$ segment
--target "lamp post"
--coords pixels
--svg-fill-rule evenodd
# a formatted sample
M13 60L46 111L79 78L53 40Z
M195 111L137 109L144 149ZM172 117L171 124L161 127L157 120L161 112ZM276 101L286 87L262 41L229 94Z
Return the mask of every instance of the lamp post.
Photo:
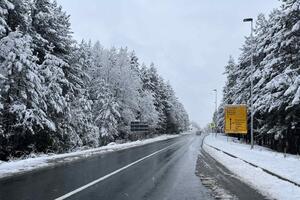
M253 105L253 70L254 72L253 57L254 50L253 45L253 18L246 18L242 21L245 22L250 22L251 24L251 32L250 36L251 40L251 73L250 78L251 86L250 91L251 89L250 95L251 95L250 99L251 115L250 122L251 140L251 149L253 149L254 144L253 127L253 116L254 112Z
M214 125L216 136L217 134L217 89L212 90L215 92L215 114Z

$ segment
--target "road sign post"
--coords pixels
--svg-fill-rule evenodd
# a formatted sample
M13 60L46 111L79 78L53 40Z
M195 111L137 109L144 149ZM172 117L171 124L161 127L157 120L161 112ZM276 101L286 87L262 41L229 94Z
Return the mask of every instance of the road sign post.
M241 134L246 135L248 131L247 128L247 106L245 105L226 105L225 108L225 133L228 134Z

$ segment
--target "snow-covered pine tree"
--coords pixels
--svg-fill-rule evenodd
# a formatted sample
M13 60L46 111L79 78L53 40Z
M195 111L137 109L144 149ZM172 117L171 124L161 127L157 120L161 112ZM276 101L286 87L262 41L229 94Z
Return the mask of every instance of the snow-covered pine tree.
M170 119L168 123L168 127L170 127L168 131L169 133L174 134L179 134L180 132L187 131L189 126L189 119L187 114L186 111L181 103L175 98L173 101L172 105L170 108L170 116L169 114Z
M260 63L260 68L259 74L260 76L258 81L255 85L255 89L258 93L255 99L256 114L255 118L258 119L257 123L259 131L263 131L265 133L270 133L270 129L274 128L276 125L276 119L273 120L275 112L276 112L279 101L277 101L277 93L275 88L271 89L273 84L269 81L274 81L273 77L280 73L281 69L274 66L278 64L276 53L278 49L276 36L278 32L281 29L278 23L279 18L280 14L279 10L274 10L271 14L268 23L268 29L262 35L260 30L264 29L266 23L260 23L256 25L257 38L258 42L258 47L256 51L261 55L262 55L262 59ZM262 21L259 17L258 22Z
M93 109L95 111L94 115L94 119L95 123L99 128L100 130L101 144L104 145L112 141L118 137L119 136L118 125L121 115L119 111L120 107L117 102L116 99L110 90L110 88L104 80L98 80L96 87L94 87L94 91L96 95L96 99L94 100Z
M155 132L155 130L157 127L159 120L159 114L155 108L154 103L154 99L153 95L150 91L146 90L142 90L140 93L139 106L139 114L137 120L143 121L148 123L151 130L151 132Z
M32 25L33 29L32 34L38 55L40 60L43 60L44 56L48 53L50 47L55 47L52 49L52 53L65 61L68 56L72 50L72 46L74 42L72 38L71 33L69 18L70 16L65 13L62 9L62 7L57 5L56 1L50 0L34 0L34 4L32 14Z
M286 115L284 119L285 125L287 128L287 132L289 132L290 136L287 136L290 140L290 147L292 144L295 150L293 139L295 135L291 136L293 134L300 130L300 66L300 54L299 56L300 48L300 1L296 0L284 0L283 8L283 14L282 16L284 24L284 29L283 38L284 42L281 43L280 53L283 58L282 59L285 64L285 69L283 73L286 78L287 82L283 100L287 102L285 110Z
M41 71L43 75L44 79L44 84L47 108L47 114L53 121L57 129L55 133L51 136L54 140L53 147L57 151L65 151L76 147L81 145L82 143L74 128L70 124L72 118L70 108L70 97L69 93L70 83L66 78L63 70L67 64L67 63L50 53L45 55L44 61L41 65Z
M238 88L240 85L237 84L237 80L240 78L239 75L238 67L235 63L234 58L230 55L228 62L229 63L225 66L225 70L224 74L226 75L226 80L225 85L223 89L223 95L221 105L219 105L218 110L213 120L217 122L216 126L219 132L224 130L224 106L227 105L236 103L236 99L238 95L237 96L236 90L240 90Z
M258 109L264 116L260 122L262 124L260 131L266 132L276 136L276 138L283 137L288 129L290 129L296 116L291 113L297 112L297 106L293 107L292 102L295 96L298 87L297 78L298 75L297 70L299 59L296 52L299 51L297 44L298 41L297 34L294 33L296 25L299 20L299 13L297 18L297 14L288 16L291 11L284 4L281 10L276 10L271 13L269 19L268 28L265 34L261 35L260 38L268 38L268 41L263 41L261 47L258 51L266 54L261 63L262 64L261 79L258 85L262 95L258 97L257 101ZM292 5L292 0L287 2Z
M138 74L140 73L140 66L138 57L136 55L135 51L132 51L129 56L130 58L130 64L131 70Z
M224 123L225 115L224 110L225 106L224 101L222 101L218 108L217 113L216 119L217 123L216 122L217 131L218 133L222 133L224 132L225 122Z
M95 62L96 69L98 68L98 73L94 69L94 73L100 75L96 78L102 78L106 83L110 90L114 96L120 108L121 119L118 126L121 133L121 135L126 135L129 130L129 126L130 122L136 120L138 116L139 111L139 107L138 103L140 98L140 92L142 88L141 81L139 77L138 71L135 67L131 66L131 60L127 48L122 48L118 50L113 48L109 51L100 49L101 53L93 53L98 57L102 57L101 61Z
M34 41L34 39L32 33L32 11L33 3L32 1L24 0L10 0L14 7L14 9L10 9L8 12L7 21L7 26L8 24L10 30L12 31L16 31L17 30L30 35L32 37L32 41ZM32 47L34 48L33 44Z
M266 76L268 76L268 72L265 69L262 61L266 56L267 54L265 52L266 48L265 48L269 43L270 45L270 38L268 35L268 30L270 26L270 24L267 19L266 19L264 14L260 14L257 18L256 23L254 30L256 41L256 45L254 50L255 54L256 67L254 73L254 105L255 111L254 115L255 121L255 127L258 134L259 136L261 132L260 130L259 130L265 119L266 109L269 105L265 105L265 95L263 91L262 93L264 86L265 88L266 80Z
M8 0L2 0L0 3L0 39L5 36L6 36L9 31L10 31L10 27L7 24L8 11L14 9L14 5Z
M148 69L146 65L144 63L141 65L140 72L142 82L142 86L143 90L147 90L152 92L153 94L154 92L154 87L156 86L154 86L152 81L151 80L150 71L149 73L150 69Z
M251 64L251 55L252 47L256 45L252 43L252 42L250 37L247 37L245 43L242 48L241 47L242 52L239 58L239 63L236 67L239 72L239 74L235 82L236 84L235 92L235 96L232 97L234 100L233 104L246 104L250 105L250 84Z
M143 85L143 90L148 92L152 94L153 98L153 103L155 108L158 115L157 132L161 134L164 133L170 133L172 134L184 131L189 127L189 121L188 116L182 104L178 100L175 95L175 93L170 84L165 82L157 73L157 70L152 62L149 69L143 64L140 71L141 76Z
M172 134L177 133L179 133L188 129L189 125L189 121L187 113L182 104L181 104L176 96L174 91L169 82L168 81L165 85L166 102L166 106L164 107L169 108L166 110L167 122L167 132Z
M83 144L81 139L77 132L82 130L72 124L71 110L78 114L78 108L72 110L72 106L77 105L76 101L84 102L86 103L84 95L79 95L81 79L83 74L82 69L73 63L74 59L71 53L76 50L73 46L74 42L71 36L69 17L62 9L62 7L57 5L56 1L48 0L35 0L32 17L33 35L35 47L35 52L36 51L40 61L45 66L52 68L53 73L59 73L60 77L54 81L57 88L61 88L61 90L56 91L52 90L54 98L51 104L53 105L57 103L61 105L63 112L64 113L54 112L54 114L59 114L56 122L59 124L60 144L61 150L69 150ZM56 102L54 101L59 100L57 93L60 93L62 101ZM96 134L94 128L96 127L89 126L91 131ZM70 65L69 63L73 64L75 65ZM84 116L81 113L80 116Z
M6 154L7 151L5 149L7 144L6 143L7 141L5 137L3 128L4 124L3 112L4 104L3 106L4 100L2 96L1 97L2 92L1 90L2 88L0 86L0 160L5 160L7 155ZM0 73L0 85L3 85L6 78Z
M90 67L88 71L91 79L91 83L89 87L89 91L90 97L93 102L92 105L92 109L93 117L95 125L99 128L100 140L100 144L103 145L113 141L120 136L119 132L119 123L121 122L121 118L119 102L123 99L120 91L124 89L123 87L118 88L118 85L120 85L122 71L120 71L121 66L117 66L118 60L118 53L116 48L114 48L107 50L102 47L99 42L96 42L92 49L92 62Z
M158 93L159 100L162 104L163 106L162 113L160 114L163 120L159 121L161 122L160 124L163 133L174 134L177 128L174 121L172 121L171 116L171 109L173 105L174 101L173 103L172 99L174 96L174 92L167 82L165 82L163 78L159 76L158 80L157 95Z
M83 145L88 146L95 147L99 145L99 127L95 126L93 121L92 106L92 101L90 95L90 87L95 83L91 83L91 79L88 73L93 64L91 48L91 43L87 43L83 41L82 42L77 49L73 51L72 55L70 60L72 64L70 68L73 71L70 74L69 80L73 83L74 87L74 91L71 96L71 113L72 117L71 120L71 124L81 139Z
M271 53L274 57L272 65L272 75L266 87L271 94L272 92L272 110L269 111L277 115L277 117L268 119L269 125L276 123L270 130L271 133L275 134L276 138L293 138L293 134L299 126L299 101L296 99L299 99L299 67L300 59L298 54L299 50L299 25L300 21L299 10L299 1L290 0L288 1L284 1L281 12L277 16L276 26L274 26L275 32L274 30L273 44L277 44Z
M10 30L9 26L7 24L8 11L12 9L14 9L14 5L8 0L2 0L0 3L0 40L8 34ZM3 119L3 100L4 100L1 95L1 87L0 89L0 160L3 159L5 159L6 156L4 152L5 151L4 147L6 146L6 139L4 138L3 127L4 124ZM6 78L1 74L3 73L1 69L0 70L0 85L3 85Z
M136 120L138 115L139 110L139 101L140 97L139 92L142 88L142 84L138 74L138 70L132 67L130 57L127 48L121 48L117 55L117 65L112 70L116 85L115 86L114 91L116 91L116 98L121 108L120 114L121 114L123 124L119 127L124 131L127 132L126 130L129 126L130 122Z
M143 64L141 69L137 56L133 50L130 54L130 62L131 70L132 70L136 80L137 79L138 79L140 83L140 88L138 88L139 93L138 100L138 104L139 108L138 109L137 120L143 121L148 123L151 130L151 132L155 132L156 127L157 129L158 119L158 113L154 105L154 95L150 89L145 88L146 84L142 81L147 79L146 66Z
M236 82L238 77L237 70L237 65L236 65L233 57L231 56L230 55L228 63L225 67L225 71L224 73L226 76L227 80L223 89L223 100L224 104L233 104L235 101L236 94L235 91L235 87L237 87L237 83Z
M161 80L153 63L152 62L149 68L149 69L144 66L146 65L142 65L141 72L143 87L144 90L150 91L154 98L154 105L156 110L158 114L158 118L157 133L165 133L166 129L166 123L165 104L163 98L163 93L164 93L162 85Z
M1 70L6 78L3 85L1 85L1 95L3 99L4 109L3 107L4 128L4 137L7 141L5 150L7 151L5 155L16 155L18 151L24 154L29 153L35 150L39 151L43 151L52 144L47 134L47 132L56 131L55 125L47 115L47 106L44 94L43 82L44 80L40 72L40 67L36 64L37 58L33 55L33 51L31 47L31 37L27 35L23 35L18 31L16 32L11 32L8 36L3 38L0 42L0 50ZM44 141L41 145L40 139Z

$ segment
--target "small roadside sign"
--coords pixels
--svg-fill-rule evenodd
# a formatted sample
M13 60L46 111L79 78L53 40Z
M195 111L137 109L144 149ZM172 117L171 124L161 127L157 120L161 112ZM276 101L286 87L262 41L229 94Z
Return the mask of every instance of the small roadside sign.
M248 130L247 129L247 106L245 105L226 105L225 108L225 133L230 134L247 134Z
M149 130L149 126L147 122L134 121L130 123L130 128L131 132L148 132Z

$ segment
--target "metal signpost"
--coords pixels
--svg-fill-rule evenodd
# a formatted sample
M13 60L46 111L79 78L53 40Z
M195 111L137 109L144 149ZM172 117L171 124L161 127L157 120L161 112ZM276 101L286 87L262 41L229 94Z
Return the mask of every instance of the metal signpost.
M248 131L247 128L247 106L245 105L226 105L225 108L225 133L228 134L241 134L246 135Z
M215 136L217 136L217 116L218 112L217 101L217 89L212 90L215 92L215 110L214 123L214 127L213 127L215 131Z
M254 55L254 50L253 43L254 45L253 32L253 18L246 18L242 21L245 22L250 22L251 24L251 31L250 35L251 41L251 73L250 78L251 86L250 90L251 90L250 104L251 108L250 123L251 145L251 149L253 149L254 145L253 125L253 117L254 113L253 102L253 80L254 66L253 59Z

